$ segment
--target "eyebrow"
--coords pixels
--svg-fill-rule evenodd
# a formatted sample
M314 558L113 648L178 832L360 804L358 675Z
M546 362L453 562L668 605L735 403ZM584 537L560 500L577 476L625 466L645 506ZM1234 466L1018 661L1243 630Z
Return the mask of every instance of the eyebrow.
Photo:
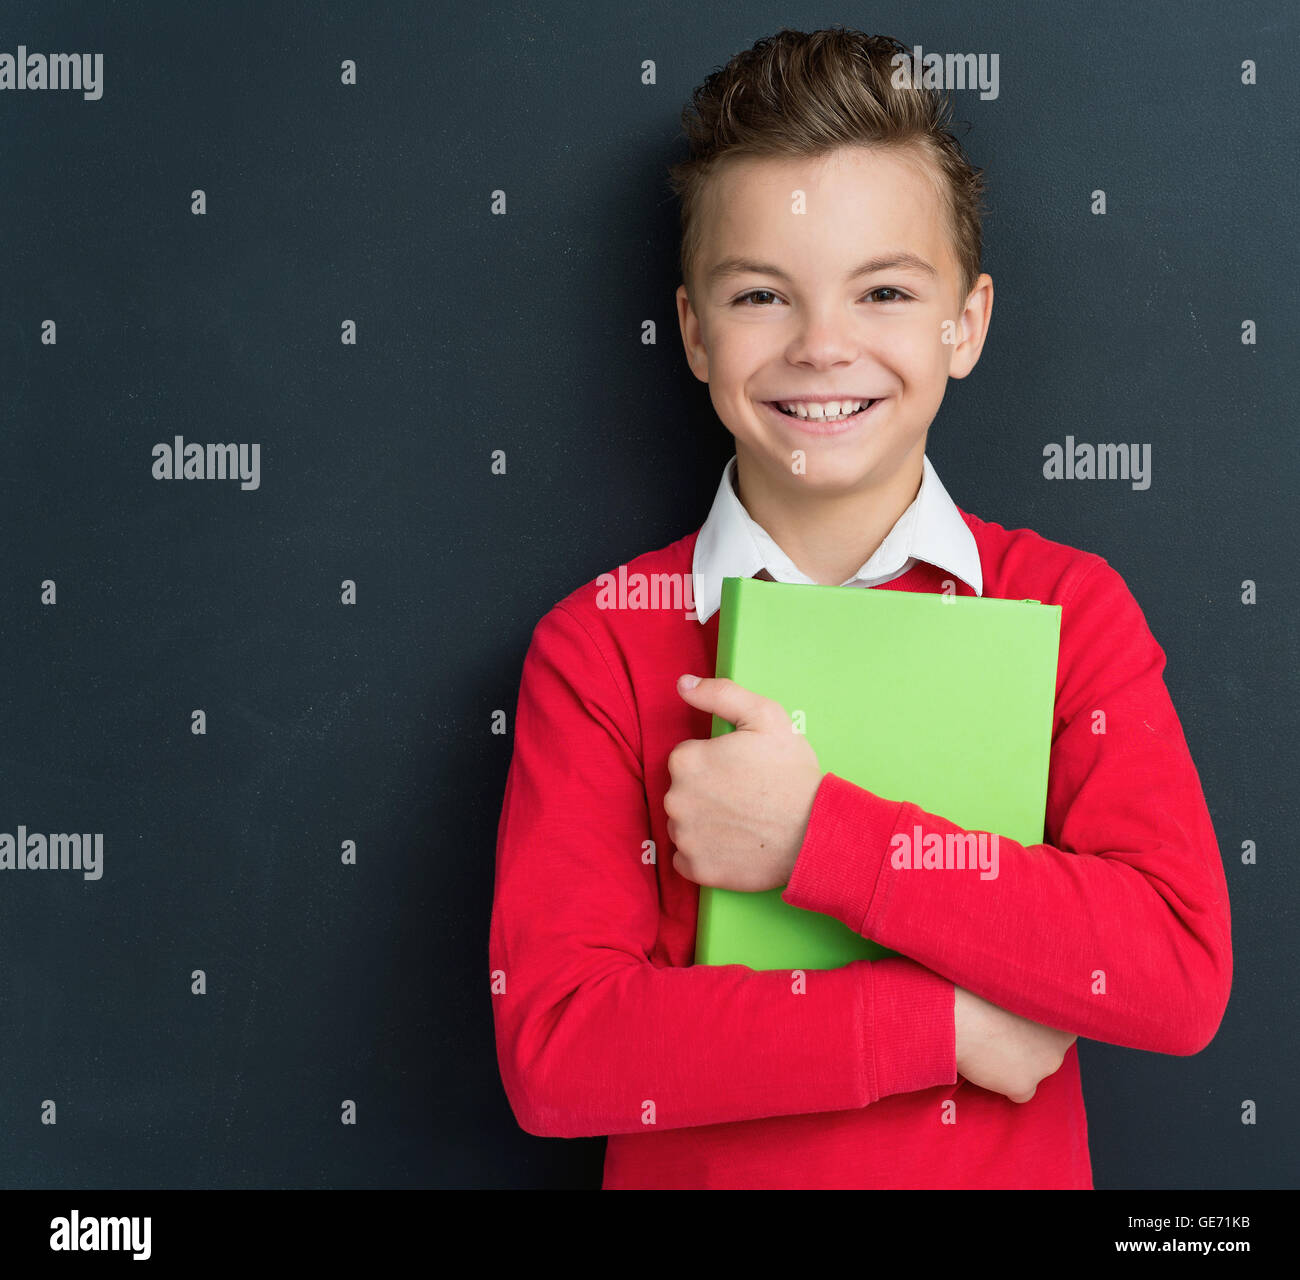
M846 279L851 281L865 275L874 274L881 271L902 269L916 271L936 279L939 273L933 265L917 255L906 251L887 253L868 259L847 274ZM707 272L707 282L712 285L732 275L753 274L772 276L787 282L791 278L777 266L752 259L738 256L729 256L716 264Z

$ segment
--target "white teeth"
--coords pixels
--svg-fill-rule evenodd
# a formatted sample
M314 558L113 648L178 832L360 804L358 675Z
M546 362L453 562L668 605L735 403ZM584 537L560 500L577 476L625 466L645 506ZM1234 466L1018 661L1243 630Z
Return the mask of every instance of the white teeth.
M809 420L819 421L834 420L849 416L870 404L871 400L853 400L816 404L777 402L778 408L789 415Z

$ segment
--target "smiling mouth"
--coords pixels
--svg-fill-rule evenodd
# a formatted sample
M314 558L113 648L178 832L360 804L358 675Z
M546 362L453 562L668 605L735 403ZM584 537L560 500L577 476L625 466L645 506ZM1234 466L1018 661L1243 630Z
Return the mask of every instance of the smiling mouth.
M772 409L795 422L812 426L831 425L846 423L863 416L881 401L877 398L861 402L860 407L852 413L844 413L833 416L824 416L802 415L783 408L775 401L764 402Z

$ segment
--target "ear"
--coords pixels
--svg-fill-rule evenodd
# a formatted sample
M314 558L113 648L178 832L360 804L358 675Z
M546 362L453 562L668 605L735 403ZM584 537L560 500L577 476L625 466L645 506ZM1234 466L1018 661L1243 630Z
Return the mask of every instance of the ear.
M700 323L689 298L685 285L681 284L677 287L676 296L679 324L687 360L697 379L705 383L709 382L708 371L708 356L702 341Z
M981 353L990 322L993 299L993 283L990 276L986 273L980 275L967 298L958 320L960 337L950 360L949 377L964 378L975 366Z

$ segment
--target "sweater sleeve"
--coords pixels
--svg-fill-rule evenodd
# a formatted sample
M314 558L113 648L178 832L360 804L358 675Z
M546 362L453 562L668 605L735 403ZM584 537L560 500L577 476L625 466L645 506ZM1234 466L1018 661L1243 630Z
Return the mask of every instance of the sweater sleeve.
M1226 1007L1232 974L1229 906L1224 871L1202 788L1162 675L1166 658L1119 573L1098 557L1063 604L1056 732L1051 751L1044 843L1025 846L1000 836L998 875L984 878L979 871L897 868L891 852L899 836L959 836L964 829L899 797L885 798L828 773L819 787L797 863L782 898L794 905L826 913L1014 1014L1088 1038L1143 1050L1184 1055L1198 1052L1214 1037Z
M559 605L537 624L524 662L514 728L514 746L499 825L489 951L497 1055L504 1089L518 1123L530 1134L552 1137L595 1136L865 1107L890 1094L956 1082L953 983L901 956L805 974L802 994L787 971L757 972L743 966L672 966L651 962L661 913L656 865L647 861L650 824L640 743L626 678L618 678L580 619Z

